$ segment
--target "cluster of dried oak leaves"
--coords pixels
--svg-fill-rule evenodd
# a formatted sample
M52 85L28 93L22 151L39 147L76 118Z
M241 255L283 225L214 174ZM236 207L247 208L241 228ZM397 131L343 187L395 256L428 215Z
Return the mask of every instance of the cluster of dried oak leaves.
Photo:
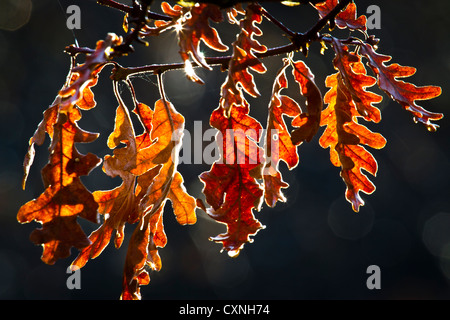
M42 170L45 191L37 198L21 206L17 218L20 223L37 222L43 224L30 235L32 241L43 246L42 260L49 264L69 256L71 247L75 247L81 251L72 264L72 268L80 268L103 251L113 236L115 246L120 247L123 241L125 224L137 224L130 238L124 269L122 299L141 299L140 286L150 283L148 270L161 270L161 262L158 251L168 242L163 227L163 210L167 199L171 202L177 221L183 225L196 223L196 208L202 209L213 219L226 225L226 232L212 238L234 257L262 226L253 213L260 210L264 202L272 208L279 201L286 201L281 189L287 188L278 167L281 160L292 170L299 162L297 147L313 139L321 126L326 127L318 141L323 148L330 148L330 162L341 169L341 176L347 186L346 197L356 212L363 203L359 192L371 193L376 189L366 174L376 175L377 162L364 146L379 149L386 144L385 138L359 123L360 119L377 123L381 120L380 111L374 104L381 102L382 96L366 90L376 85L413 115L415 121L423 123L431 132L438 127L430 121L442 119L442 114L429 112L417 105L415 101L435 98L442 90L435 86L421 87L399 80L415 73L415 68L386 63L392 58L376 52L376 41L366 33L366 17L356 15L356 5L350 1L328 0L315 5L322 25L305 39L304 34L290 34L304 37L302 44L295 43L299 38L291 37L292 42L283 59L283 65L276 75L269 105L265 137L261 135L262 125L249 114L250 106L244 95L259 96L251 71L263 73L267 70L261 60L271 50L256 39L263 34L257 25L270 16L259 4L238 5L225 9L206 3L184 6L161 3L164 20L150 20L133 29L127 12L124 25L127 32L134 32L140 40L174 28L177 32L181 58L190 80L203 83L192 69L193 65L210 69L216 60L228 74L221 88L219 105L211 114L210 125L218 130L225 139L218 140L222 158L213 164L210 170L200 175L206 203L188 194L183 184L183 176L176 170L185 120L165 95L158 65L146 69L158 75L161 98L151 107L134 99L134 114L140 121L144 132L136 136L129 111L119 94L118 80L128 81L126 70L113 61L125 41L113 33L97 43L95 50L81 49L72 56L72 64L66 82L53 103L44 113L44 117L30 141L24 164L23 188L35 155L35 145L43 145L47 134L51 139L48 164ZM114 129L107 142L114 153L103 158L103 171L109 176L122 178L122 184L113 190L89 192L79 179L101 164L101 159L92 153L80 154L76 148L76 143L89 143L97 138L99 134L85 131L78 126L82 113L96 106L92 90L102 69L109 64L115 64L114 92L118 101ZM325 79L329 90L323 97L315 83L313 74L303 60L294 61L291 52L295 49L305 52L310 41L329 43L336 54L333 62L336 72ZM238 35L232 45L232 55L225 59L205 58L200 49L201 41L217 52L229 51L210 22L224 22L224 11L229 22L238 26ZM361 31L364 39L353 37L343 40L317 33L325 23L344 29ZM289 86L286 73L289 68L306 102L305 108L281 92ZM78 216L101 225L87 237L77 221ZM259 158L261 138L265 142L266 158ZM77 54L85 55L85 61L75 66L75 58ZM368 75L364 60L375 77ZM276 140L271 134L271 129L278 130ZM258 134L252 137L245 136L249 130ZM101 1L106 5L115 1Z

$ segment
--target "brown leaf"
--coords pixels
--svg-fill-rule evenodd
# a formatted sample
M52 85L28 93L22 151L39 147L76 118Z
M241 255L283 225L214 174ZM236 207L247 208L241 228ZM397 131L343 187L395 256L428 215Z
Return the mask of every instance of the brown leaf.
M292 125L298 128L293 131L291 135L292 137L292 142L296 145L304 141L310 142L317 132L319 128L322 109L323 107L323 101L321 93L314 80L314 76L306 64L302 61L297 61L292 63L293 65L293 74L296 81L299 85L302 94L306 99L307 112L300 114L297 118L293 120Z
M75 104L80 103L80 108L89 109L95 106L95 103L91 96L91 92L88 88L97 84L97 76L104 66L109 60L112 47L121 44L122 39L113 33L109 33L106 39L98 41L94 53L86 55L86 61L82 64L75 67L71 70L73 74L70 85L60 90L59 95L62 99L60 109L63 110L70 110Z
M210 26L209 20L218 23L223 21L223 16L220 7L214 4L201 3L188 7L184 7L177 5L171 6L166 2L162 2L161 7L164 13L173 19L169 22L165 21L155 21L155 27L146 27L141 35L145 36L152 35L156 35L171 28L175 28L178 38L178 42L180 49L179 53L185 65L186 75L192 81L202 84L204 82L195 74L190 61L191 57L196 64L210 70L211 69L200 50L200 43L202 42L215 51L223 52L229 49L221 40L216 29Z
M267 51L267 48L256 40L253 36L262 36L262 31L255 25L262 22L261 6L254 4L250 4L246 9L246 16L240 22L241 31L233 45L233 53L228 66L228 76L221 88L221 106L228 112L232 106L242 106L246 103L242 90L254 97L259 96L253 76L249 71L249 69L253 70L259 73L264 73L266 68L255 55L255 53L262 53Z
M367 19L364 15L357 17L356 10L356 3L350 2L345 9L338 14L335 19L335 24L341 29L348 28L354 30L358 30L367 31L366 23ZM327 0L323 2L314 5L318 11L321 18L325 16L338 4L338 0Z
M274 207L277 201L284 202L286 199L281 191L281 188L286 188L290 185L283 181L278 167L281 160L285 162L288 166L291 169L297 166L299 159L296 146L291 139L291 135L287 127L283 116L285 115L294 118L298 117L301 112L299 105L289 97L280 94L281 89L288 87L287 79L285 73L286 68L290 65L290 60L285 58L283 67L279 71L275 80L272 93L272 97L269 106L269 112L265 145L267 156L264 173L263 172L264 190L264 195L267 205Z
M134 195L133 207L125 211L130 212L137 211L136 219L138 226L135 230L129 243L124 270L124 279L121 299L140 299L140 293L139 286L147 284L151 280L145 268L148 266L157 272L161 267L161 260L158 253L158 248L164 247L167 241L163 226L163 209L168 198L171 202L175 216L180 224L192 224L196 222L196 203L194 198L187 194L181 174L177 172L178 157L184 126L184 118L178 113L170 102L164 99L160 99L155 104L154 111L144 104L137 104L135 112L139 117L145 129L144 133L135 139L137 145L135 155L126 157L130 163L129 172L138 177ZM116 141L120 141L125 137L121 133ZM128 146L119 150L128 149ZM130 131L124 129L125 133Z
M416 100L426 100L434 98L441 94L441 88L437 86L426 86L418 87L413 84L402 81L397 79L412 76L417 70L412 67L402 66L396 63L386 66L385 63L391 60L390 56L378 54L371 45L364 43L361 47L361 53L369 60L369 64L376 75L377 75L378 85L383 91L387 93L390 98L396 101L406 110L412 113L414 121L423 123L429 131L436 131L439 126L430 121L443 119L443 114L430 112L416 104Z

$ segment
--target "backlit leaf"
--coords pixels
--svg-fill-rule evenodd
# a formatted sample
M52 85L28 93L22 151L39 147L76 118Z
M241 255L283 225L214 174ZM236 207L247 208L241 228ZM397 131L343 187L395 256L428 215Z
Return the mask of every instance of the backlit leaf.
M350 2L345 9L338 14L335 19L335 24L341 29L348 28L354 30L361 30L366 31L367 27L366 26L367 18L363 15L357 17L356 9L356 5L354 2ZM315 7L318 11L321 18L327 15L338 4L338 0L327 0L323 2L316 4Z
M77 217L81 217L96 223L98 219L97 210L98 206L90 192L85 188L80 179L81 175L86 175L101 162L97 156L90 153L86 155L80 154L75 147L75 143L84 143L91 142L97 138L98 134L83 131L78 127L77 122L81 117L80 111L75 108L69 113L59 113L52 132L52 141L49 149L50 153L49 163L42 169L42 176L46 190L38 198L27 203L20 208L17 216L18 222L25 223L36 221L43 225L42 229L36 229L29 238L36 244L41 244L43 248L42 260L48 264L53 264L59 259L69 257L71 247L82 249L90 243L86 236L77 222Z
M330 89L325 96L324 100L329 106L323 111L322 116L321 125L327 127L319 141L321 146L324 148L330 147L330 159L333 165L341 167L341 175L347 187L346 198L352 205L354 211L359 211L359 207L365 203L359 195L360 191L369 194L376 190L373 184L361 170L363 169L369 173L375 176L377 171L377 163L373 156L363 147L359 144L363 144L378 149L384 147L386 140L380 134L374 133L362 125L358 124L357 119L360 115L357 113L356 106L349 91L344 83L340 72L327 77L326 84Z
M225 109L219 107L212 113L210 123L219 130L220 134L217 142L221 151L221 158L213 164L211 170L200 175L200 179L204 184L203 192L206 196L206 200L211 207L206 209L207 214L215 220L227 225L227 232L211 238L211 240L223 243L223 250L227 251L230 256L236 257L246 242L252 242L251 236L255 235L264 226L253 216L253 209L260 210L262 201L263 191L261 186L257 179L261 177L262 159L262 149L256 145L260 138L261 125L253 118L248 115L248 104L243 107L235 107L230 110L230 114L227 119Z
M285 70L290 64L289 59L285 59L284 64L278 73L273 87L272 96L269 106L269 112L265 145L267 157L263 175L264 187L264 195L267 205L274 207L277 201L285 201L286 199L281 191L282 188L286 188L290 185L283 181L278 166L282 159L288 166L291 169L297 166L299 159L297 152L297 146L293 143L291 135L287 127L283 116L285 115L294 118L299 116L301 112L299 105L293 100L287 96L280 95L280 91L288 86Z
M333 61L335 67L339 72L327 77L326 84L330 89L325 96L324 100L328 105L327 109L323 111L321 125L327 127L319 141L323 148L330 148L330 159L334 166L341 166L341 175L347 187L346 198L352 205L354 211L359 211L359 207L365 204L358 192L369 194L375 191L375 186L361 170L363 169L370 174L375 176L377 172L377 163L375 159L362 145L366 145L373 148L379 149L385 147L386 141L382 135L374 133L358 122L358 117L377 122L381 119L378 109L371 104L381 102L381 97L365 90L375 84L375 79L368 75L359 55L349 52L347 47L341 45L339 41L333 39L333 45L336 55Z
M369 64L376 75L377 75L378 85L390 98L396 101L406 110L412 113L415 121L423 123L429 131L436 131L439 126L431 122L442 119L444 114L430 112L416 104L416 100L426 100L434 98L441 94L441 88L437 86L425 86L419 87L412 84L397 79L412 76L417 70L412 67L402 66L396 63L386 66L385 63L391 60L390 56L378 54L371 45L365 43L361 47L361 53L369 60Z
M292 72L296 81L299 85L301 93L306 99L306 112L302 112L297 118L293 120L292 125L298 128L292 132L292 140L294 144L298 144L304 141L310 142L317 132L319 128L322 109L323 107L323 100L322 95L314 80L314 76L306 64L302 61L295 61L297 62L292 62L293 68Z
M262 35L262 31L256 25L262 22L261 6L254 4L247 6L245 16L240 22L241 31L233 45L233 53L228 66L228 75L226 81L222 84L221 91L221 106L228 112L232 106L242 106L245 104L244 99L243 90L251 96L256 97L260 95L256 87L253 76L249 71L250 69L259 73L264 73L266 68L255 55L255 53L262 53L267 51L267 48L259 43L254 37Z

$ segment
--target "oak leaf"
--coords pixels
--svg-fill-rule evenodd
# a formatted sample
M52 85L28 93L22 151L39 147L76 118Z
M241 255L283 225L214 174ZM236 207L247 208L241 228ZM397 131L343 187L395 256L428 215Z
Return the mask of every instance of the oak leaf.
M144 267L148 266L154 270L161 270L161 260L158 254L158 247L164 247L167 241L164 231L162 218L164 206L168 199L172 202L173 211L179 223L183 225L196 223L196 200L186 192L181 174L177 171L178 157L184 125L184 118L177 112L172 104L163 98L156 102L152 119L152 129L150 137L156 141L147 148L141 149L139 153L146 153L144 162L137 161L137 168L153 166L145 172L160 167L158 173L152 178L147 188L142 188L142 197L139 202L139 211L141 215L138 225L133 234L128 248L124 271L124 281L121 299L140 299L139 285L149 284L149 277ZM140 168L135 174L141 173ZM147 174L143 173L140 178Z
M347 186L346 198L352 205L353 211L359 211L359 207L365 204L358 192L369 194L375 191L375 186L361 170L363 169L370 174L375 176L377 172L377 163L374 157L361 145L365 145L378 149L383 148L387 142L382 135L373 132L364 126L358 123L358 118L363 118L368 121L378 122L380 118L379 110L372 104L380 102L382 98L378 95L366 90L376 83L375 79L368 75L359 55L351 52L337 40L333 39L333 47L336 54L333 63L338 72L326 78L326 85L331 88L324 97L324 102L329 105L322 113L321 126L327 126L319 141L320 145L324 148L330 147L330 159L333 165L341 168L341 176Z
M221 40L216 29L210 26L209 20L218 23L223 21L223 16L220 7L214 4L200 3L190 6L185 7L178 5L171 6L168 2L161 2L162 11L167 15L172 18L172 21L155 21L155 27L146 27L141 35L145 36L158 34L163 31L173 28L176 30L180 49L179 53L185 65L186 75L192 81L203 84L203 82L195 73L192 67L191 58L198 65L210 70L211 68L206 61L200 49L200 43L202 42L215 51L223 52L229 49Z
M70 248L73 246L79 249L86 247L90 243L86 236L77 222L77 217L81 217L93 222L98 222L97 210L98 206L92 195L84 186L79 177L87 174L100 163L100 158L90 153L86 155L80 154L75 147L75 143L84 143L91 142L97 138L98 134L83 131L78 127L77 122L82 116L78 109L74 108L68 113L58 113L57 119L53 127L51 144L49 149L50 153L49 162L42 170L42 176L46 190L38 198L27 203L21 207L17 215L18 221L22 223L37 221L43 225L42 229L37 229L33 231L30 237L33 242L43 246L42 260L48 264L53 264L59 259L64 258L70 255Z
M306 105L306 110L293 120L292 125L297 128L291 133L292 142L296 145L305 141L310 142L317 132L320 126L320 122L323 105L323 100L322 95L314 80L314 76L308 66L302 61L292 61L293 68L292 72L295 80L299 85L301 93L306 99L305 103Z
M59 92L59 96L62 98L60 110L70 110L75 104L79 103L81 109L90 109L94 107L95 103L92 92L89 87L95 86L98 80L97 77L98 74L110 59L114 47L119 45L122 43L122 39L113 33L109 33L105 40L101 40L96 43L96 48L94 52L86 55L86 62L74 67L71 71L70 84L66 86Z
M369 61L369 65L377 76L378 85L389 97L397 102L406 110L412 113L415 122L420 122L426 126L429 131L436 131L439 126L431 122L432 121L443 119L443 114L439 113L435 113L428 111L416 104L416 100L426 100L434 98L441 94L441 88L437 86L425 86L419 87L412 84L397 79L412 76L416 71L415 67L402 66L396 63L386 66L385 63L391 60L390 56L378 54L370 44L364 43L360 47L361 52Z
M119 105L116 111L115 124L114 130L110 135L108 139L108 146L114 150L114 156L105 156L103 168L106 174L112 177L120 176L123 181L121 185L113 190L105 191L95 191L93 195L99 207L98 211L105 216L103 224L89 236L91 244L82 250L72 265L80 268L84 266L89 259L96 258L104 249L109 244L112 234L115 229L115 244L116 248L120 247L124 237L123 233L126 222L133 223L138 219L138 208L139 198L134 195L136 184L135 177L129 172L134 166L133 158L135 158L136 150L136 145L134 131L129 114L122 100L119 98ZM121 143L126 143L125 147L115 149Z
M267 51L267 47L259 43L254 37L262 35L262 31L258 28L256 24L260 24L262 21L261 7L256 4L252 4L246 7L246 14L244 18L239 21L241 29L236 41L233 44L233 53L228 66L228 74L226 79L221 88L221 106L228 112L232 106L242 106L245 104L244 99L243 90L251 96L256 97L260 95L255 84L253 76L249 71L250 69L259 73L264 73L267 69L255 55L255 53L263 53Z
M367 29L366 24L367 20L366 16L362 15L357 18L356 7L356 3L350 2L345 9L336 15L334 22L330 22L330 28L333 28L334 23L341 29L348 28L354 30L359 30L366 31ZM318 11L321 18L325 17L329 13L335 8L338 3L338 0L327 0L325 1L314 5Z
M264 187L264 198L268 206L274 207L277 201L285 202L287 200L280 189L289 187L289 184L283 181L279 168L279 163L282 159L288 166L291 169L298 165L299 158L297 152L297 146L293 141L284 119L284 115L294 118L299 116L301 112L299 105L292 98L280 94L281 89L288 87L285 71L290 64L290 60L285 58L283 67L278 72L273 86L272 97L270 101L265 146L267 156L263 175Z
M215 220L227 225L227 232L211 238L211 240L223 243L223 250L227 251L230 256L236 257L246 242L252 242L251 236L255 235L264 226L253 216L253 209L260 210L262 202L263 190L257 179L261 179L261 169L263 164L262 149L255 144L261 139L261 126L258 121L248 115L249 107L246 103L244 107L235 107L230 110L230 115L226 118L226 111L220 106L212 113L210 121L211 125L217 128L220 133L218 141L221 152L221 158L213 164L211 170L200 175L200 179L204 184L203 192L207 202L211 207L206 209L207 214Z
M87 110L92 109L96 104L91 88L97 84L99 74L107 61L109 61L109 54L114 46L120 44L122 40L114 34L110 33L105 40L98 41L94 53L87 54L86 61L82 64L70 69L67 77L66 84L62 87L54 101L48 109L44 111L43 119L38 126L33 136L30 138L28 150L24 160L24 173L22 181L22 187L25 188L26 181L35 156L35 144L40 145L44 144L46 132L51 139L53 135L53 126L56 122L57 116L59 112L68 113L76 104L80 109Z
M284 59L284 65L277 74L273 88L271 100L269 106L269 114L267 128L265 147L267 155L265 168L263 177L264 181L264 191L266 203L271 207L275 206L277 201L283 202L286 200L280 189L286 188L290 185L283 181L278 167L281 160L285 162L290 170L296 167L299 161L299 157L297 153L297 146L305 141L309 142L317 132L320 125L320 120L322 108L322 97L320 91L314 81L314 76L303 61L293 61L290 59ZM290 97L280 94L281 90L288 87L288 82L286 76L286 67L293 66L292 73L296 82L299 84L300 92L306 99L306 109L303 113L297 102ZM291 132L289 131L285 122L284 115L292 118L290 125L295 129Z
M180 225L196 223L195 207L195 199L186 192L181 174L176 170L184 122L184 118L176 111L171 103L163 99L156 101L154 110L142 103L137 103L133 111L138 117L144 129L142 135L136 136L129 112L120 96L116 81L114 89L119 105L116 111L115 126L108 139L108 145L113 151L113 155L105 156L103 170L111 177L121 176L122 184L113 190L97 191L92 194L98 204L98 210L104 217L103 224L89 236L90 244L83 249L71 265L80 269L91 259L98 257L109 243L114 232L114 243L117 249L121 246L124 238L124 228L126 223L137 225L128 245L127 255L124 268L122 299L140 299L140 285L148 284L150 279L146 269L146 265L155 270L161 269L161 261L156 248L165 246L166 240L162 220L164 206L167 200L171 200L174 213Z
M357 122L357 118L360 117L350 93L343 81L342 76L339 72L326 78L326 85L331 88L325 96L324 100L329 106L323 111L321 125L327 127L319 141L320 145L324 148L330 147L330 159L333 165L341 168L341 176L346 184L347 188L346 193L346 198L352 205L354 211L359 211L359 207L365 203L359 195L360 190L368 195L376 190L373 184L361 170L363 169L369 173L375 176L377 171L377 164L375 159L361 144L367 145L373 148L381 148L385 146L386 140L380 134L374 133Z

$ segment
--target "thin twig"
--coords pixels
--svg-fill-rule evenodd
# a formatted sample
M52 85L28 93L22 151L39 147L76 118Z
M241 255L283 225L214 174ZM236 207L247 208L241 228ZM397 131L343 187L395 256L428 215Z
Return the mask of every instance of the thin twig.
M318 40L320 36L319 32L325 27L327 23L332 22L334 23L334 20L339 13L350 3L354 0L341 0L329 13L317 21L318 22L305 33L296 33L291 39L292 43L296 45L297 49L301 49L301 50L306 57L308 48L310 42Z
M116 9L126 13L131 13L133 10L133 8L129 6L117 2L112 0L97 0L97 3L101 5Z
M285 26L267 11L262 8L261 12L264 16L281 29L288 35L291 40L290 44L268 49L265 53L255 53L256 58L262 58L284 54L300 50L307 56L307 48L310 43L314 41L320 41L330 43L333 38L326 36L320 36L319 32L341 12L352 0L341 0L327 15L318 20L316 24L304 33L300 33L294 32ZM169 70L184 69L185 63L158 64L136 67L123 67L114 62L115 67L110 78L117 81L126 80L130 77L128 76L146 73L161 74ZM221 66L222 70L226 70L232 55L217 57L210 57L204 58L208 65L213 66ZM357 45L361 44L356 39L349 38L341 41L346 44ZM111 0L97 0L106 3L115 3ZM192 67L200 67L193 61ZM134 36L128 36L129 41Z
M273 15L263 8L261 8L261 12L266 18L277 26L284 32L289 36L292 37L296 35L296 33L288 28L286 26L273 16Z
M125 80L129 77L135 75L148 73L159 74L167 71L180 69L184 69L185 64L183 63L156 64L137 67L124 67L116 63L112 73L111 78L116 81ZM257 53L254 55L258 58L262 58L280 55L296 51L297 49L293 43L286 45L269 49L263 53ZM205 61L211 66L221 66L222 70L227 69L230 60L233 56L223 56L221 57L205 57ZM347 39L339 39L340 42L347 45L361 45L364 41L354 38L349 38ZM317 39L330 44L333 41L331 36L324 36ZM192 61L192 67L200 67L199 65ZM259 62L255 59L255 64Z

